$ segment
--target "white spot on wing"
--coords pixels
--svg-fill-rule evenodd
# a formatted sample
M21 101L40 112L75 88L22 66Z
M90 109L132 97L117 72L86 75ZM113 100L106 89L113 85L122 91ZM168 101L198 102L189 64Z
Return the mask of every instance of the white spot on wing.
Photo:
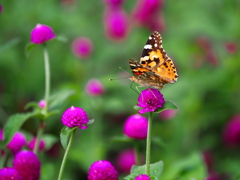
M144 46L144 49L152 49L152 45L148 44Z
M156 43L153 45L156 47L159 45Z

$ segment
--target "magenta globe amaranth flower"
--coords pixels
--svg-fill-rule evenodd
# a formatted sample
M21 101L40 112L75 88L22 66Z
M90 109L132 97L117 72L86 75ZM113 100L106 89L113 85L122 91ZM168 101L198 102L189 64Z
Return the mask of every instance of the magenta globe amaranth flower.
M138 101L137 107L138 106L144 109L139 110L139 113L142 114L146 113L147 112L153 112L158 109L162 107L165 102L165 101L162 94L156 89L147 89L143 91L139 94Z
M86 129L87 127L86 125L89 121L87 113L81 108L72 106L73 107L68 108L63 114L61 120L62 118L62 123L66 126L71 128L76 127L80 128L81 129Z
M90 39L86 37L79 37L75 39L72 44L72 51L75 56L79 58L86 58L90 56L92 52L93 47L92 43Z
M136 175L135 180L150 180L150 177L147 175L145 174L141 174L137 176Z
M25 135L19 132L16 132L9 144L8 143L7 148L11 150L13 154L15 154L19 152L23 147L24 146L25 146L27 142L26 141Z
M240 145L240 114L237 114L235 115L229 120L224 129L223 134L223 140L225 144L231 147L238 146Z
M46 101L44 100L40 100L38 104L38 105L40 108L44 108L46 105Z
M120 172L125 173L129 173L131 169L132 166L135 165L136 165L135 153L134 149L127 149L119 153L119 154L117 158L116 165L117 163L117 168L118 168Z
M42 44L52 39L56 36L51 27L50 27L46 25L41 24L37 24L35 28L32 30L31 35L31 42L35 44Z
M118 173L114 167L109 161L104 160L100 160L95 162L90 166L88 174L88 180L118 180Z
M93 96L97 96L102 95L105 91L104 87L101 82L97 79L93 79L89 80L85 88L86 91L88 95Z
M168 109L166 110L165 110L160 113L159 112L159 116L164 120L167 120L173 118L175 115L177 111L177 110Z
M124 124L123 131L125 135L131 138L138 139L138 140L145 139L147 137L148 125L148 121L145 117L138 114L136 114L127 118L127 119Z
M29 141L28 146L30 150L34 150L34 149L36 142L36 137L34 137L34 139L33 137L31 141L30 139L30 143ZM45 148L45 141L42 139L41 138L39 145L39 151L43 151Z
M15 169L11 167L6 167L2 169L0 169L0 180L23 180L21 176L16 169Z
M123 40L127 37L129 24L127 15L124 11L119 8L108 8L105 13L104 16L104 23L105 33L108 38L112 40L117 41Z
M19 152L15 157L13 161L13 167L17 170L24 180L39 180L40 176L41 164L38 158L33 152L24 150L24 151Z

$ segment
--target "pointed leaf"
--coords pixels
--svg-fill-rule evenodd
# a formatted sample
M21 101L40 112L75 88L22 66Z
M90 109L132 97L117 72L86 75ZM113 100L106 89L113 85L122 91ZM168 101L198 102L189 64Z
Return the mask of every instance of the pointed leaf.
M49 104L49 108L52 109L57 107L63 104L63 102L65 102L67 98L74 94L76 92L73 90L66 89L68 90L63 90L56 92L52 95L51 95Z
M79 127L70 128L66 126L62 128L60 135L60 140L62 145L64 149L66 149L70 138L70 136L73 132L74 130L78 128Z
M166 101L163 106L163 107L158 109L155 111L153 112L158 113L159 113L167 109L171 109L174 110L178 109L177 105L171 101Z
M28 43L25 48L25 53L27 58L28 58L31 51L36 45L37 44L29 43Z
M3 44L1 42L0 51L1 52L2 52L14 46L20 42L20 39L19 38L16 38L12 39L7 42Z
M95 120L94 119L90 119L88 123L86 124L93 124Z
M25 121L34 116L38 115L38 113L36 112L31 112L27 113L15 114L9 117L4 127L4 141L3 145L6 146L11 140L13 136L20 128Z

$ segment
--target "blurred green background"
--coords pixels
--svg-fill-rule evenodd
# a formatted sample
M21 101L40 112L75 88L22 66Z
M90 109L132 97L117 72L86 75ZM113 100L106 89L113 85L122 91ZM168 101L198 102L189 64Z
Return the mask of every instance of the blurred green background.
M131 83L127 78L109 82L108 78L117 78L131 76L118 68L121 67L131 74L128 62L130 58L139 59L144 45L151 32L147 26L137 26L129 19L130 30L126 38L120 42L109 39L104 32L103 15L107 5L100 1L87 0L77 1L32 1L28 0L22 1L9 0L1 2L3 9L0 15L0 128L4 125L10 115L19 112L24 112L24 105L30 101L40 101L44 95L44 65L42 47L38 46L32 50L27 59L25 48L30 41L30 33L37 23L45 24L53 28L54 32L65 41L51 40L48 45L51 69L51 92L63 89L73 89L76 93L60 107L62 112L67 108L73 105L85 109L91 118L95 119L95 123L85 130L78 131L68 159L64 176L67 180L86 179L86 174L90 165L96 160L107 159L114 163L119 152L132 147L132 143L112 142L111 138L122 135L122 127L125 120L128 116L138 112L132 108L137 102L138 94L129 87ZM206 169L200 170L193 165L206 168L198 159L205 150L212 152L214 163L214 171L220 174L227 174L230 179L235 179L240 176L239 169L240 160L238 148L228 148L223 142L222 137L223 129L230 118L240 112L240 87L239 83L240 71L240 54L238 49L240 34L240 1L228 0L208 0L181 1L165 0L159 16L164 19L164 29L159 30L163 38L163 47L174 62L178 70L179 78L175 84L166 85L161 91L166 99L174 101L180 108L172 120L164 121L155 113L154 118L153 136L161 137L161 144L153 144L152 155L152 163L163 159L164 165L165 180L188 177L184 171L175 176L167 176L175 173L183 161L194 169L185 171L195 174L200 179L208 174ZM42 165L42 179L56 179L64 151L58 142L51 151L41 155ZM81 59L74 56L71 50L71 44L74 39L81 36L89 37L93 44L93 53L86 59ZM89 97L84 90L86 83L92 78L97 78L104 84L105 92L101 97ZM59 137L60 130L63 126L60 121L61 113L48 119L45 133ZM25 123L21 130L35 134L37 129L37 122L33 120ZM124 1L122 7L130 17L130 15L137 1ZM233 43L233 48L227 47L228 43ZM144 142L141 147L144 153Z

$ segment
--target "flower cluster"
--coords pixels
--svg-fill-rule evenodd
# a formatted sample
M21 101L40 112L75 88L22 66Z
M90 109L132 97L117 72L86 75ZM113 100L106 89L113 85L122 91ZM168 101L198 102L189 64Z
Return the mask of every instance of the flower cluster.
M138 103L137 105L142 108L144 108L139 111L140 114L143 114L147 112L153 112L158 109L162 107L165 102L163 95L156 89L145 89L147 90L142 91L138 98Z
M90 166L88 174L88 180L118 180L118 173L112 164L108 161L104 160L100 160L95 162Z
M72 106L73 107L68 108L63 114L61 120L62 118L62 123L66 126L71 128L76 127L80 128L81 129L86 129L87 127L86 125L89 121L87 113L81 108Z

